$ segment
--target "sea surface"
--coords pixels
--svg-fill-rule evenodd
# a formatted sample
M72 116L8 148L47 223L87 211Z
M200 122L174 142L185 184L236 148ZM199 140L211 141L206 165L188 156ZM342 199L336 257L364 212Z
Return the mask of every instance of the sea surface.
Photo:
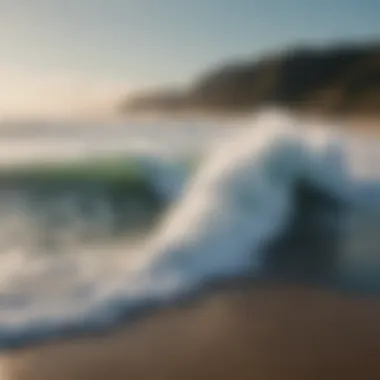
M258 114L239 122L166 122L97 124L44 122L0 124L0 348L4 350L50 339L103 329L130 318L149 307L158 307L194 294L210 281L249 275L253 277L281 276L289 280L322 281L349 291L380 291L380 141L347 133L343 126L317 122L306 122L284 112L272 111Z

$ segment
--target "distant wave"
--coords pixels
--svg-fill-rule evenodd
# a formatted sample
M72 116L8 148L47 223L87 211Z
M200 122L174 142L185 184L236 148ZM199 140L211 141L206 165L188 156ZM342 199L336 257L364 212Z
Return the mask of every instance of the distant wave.
M35 259L28 268L20 270L15 252L8 259L8 283L0 290L0 347L6 349L42 340L104 328L132 317L145 308L162 305L195 293L208 281L241 275L266 276L278 271L290 270L291 275L302 274L308 268L315 269L316 262L306 260L304 265L296 265L306 255L318 255L317 251L307 250L322 236L302 234L304 251L295 256L293 248L301 243L295 232L298 224L310 223L309 231L335 231L329 237L335 243L330 245L332 255L337 255L336 269L332 273L333 280L342 281L355 277L359 271L374 270L374 258L369 254L362 257L363 241L379 242L375 225L380 219L380 186L378 169L372 165L374 157L380 158L380 145L354 136L349 136L330 126L306 125L286 115L265 113L253 119L249 128L216 144L206 156L193 177L173 181L167 194L172 201L161 223L148 240L132 254L127 252L127 248L119 247L116 256L119 262L112 272L106 273L98 269L94 260L84 253L73 256ZM325 275L332 263L325 257L320 269ZM286 251L281 248L290 234L294 241ZM160 180L166 185L171 181L161 176ZM372 254L376 247L368 247L364 249ZM308 210L305 220L301 214L304 209ZM324 228L330 224L335 228Z
M105 158L57 163L35 163L0 169L0 264L4 258L5 254L17 248L25 253L56 254L78 249L77 244L91 245L119 238L127 238L141 230L148 231L155 223L167 206L175 199L179 197L192 166L188 162L161 157L127 155Z

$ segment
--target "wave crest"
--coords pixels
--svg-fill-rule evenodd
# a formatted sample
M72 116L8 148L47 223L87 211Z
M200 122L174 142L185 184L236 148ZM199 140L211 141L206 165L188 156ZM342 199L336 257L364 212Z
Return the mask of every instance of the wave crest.
M177 195L161 224L138 253L134 265L124 263L111 278L81 278L81 270L72 283L66 283L64 289L43 298L38 290L42 288L27 280L18 290L0 293L0 347L7 348L38 340L86 331L111 325L121 318L125 319L148 306L158 306L196 292L205 281L231 276L269 274L290 269L292 274L318 268L323 271L334 265L325 254L321 261L306 260L306 265L298 265L305 255L317 257L318 251L337 252L337 236L343 232L345 217L341 219L342 209L346 213L363 208L368 202L368 197L358 190L363 183L354 171L357 149L357 139L344 134L337 129L314 125L306 125L283 114L260 115L252 121L250 128L234 138L223 141L211 150L194 176L185 182L181 176L181 191L175 186L172 194ZM311 250L320 237L316 232L320 230L329 233L334 230L329 246L318 245L319 249ZM301 244L296 232L307 224L302 237L307 240ZM75 258L70 263L72 269L83 265L80 258ZM320 228L329 224L338 228ZM297 256L295 247L303 247ZM339 213L339 218L331 218Z

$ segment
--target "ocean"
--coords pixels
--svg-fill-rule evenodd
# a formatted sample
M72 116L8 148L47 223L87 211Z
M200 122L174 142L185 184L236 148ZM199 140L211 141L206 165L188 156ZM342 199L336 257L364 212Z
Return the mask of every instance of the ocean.
M145 310L166 305L196 294L209 282L240 277L262 278L279 277L289 281L312 281L339 287L346 291L380 291L380 168L380 141L345 132L344 126L302 120L281 111L267 111L237 122L186 121L100 124L38 122L0 125L0 349L5 350L51 339L102 330L136 317Z

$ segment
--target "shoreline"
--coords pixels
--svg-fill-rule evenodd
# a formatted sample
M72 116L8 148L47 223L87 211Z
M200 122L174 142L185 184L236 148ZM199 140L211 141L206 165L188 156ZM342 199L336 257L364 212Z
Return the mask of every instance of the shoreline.
M42 380L133 379L227 379L232 380L258 377L262 380L291 379L337 379L378 378L380 374L380 363L377 358L380 351L380 297L360 296L313 286L284 284L272 281L256 285L233 281L222 289L215 290L189 302L160 309L131 324L124 324L112 330L91 336L46 343L37 346L16 350L0 355L0 369L4 374L2 380ZM345 358L352 358L343 364Z
M48 341L0 354L0 380L121 379L207 379L228 380L257 378L261 380L292 379L346 379L371 378L380 378L380 362L376 359L380 351L380 297L342 289L312 284L283 282L275 279L227 278L210 284L203 283L189 293L182 294L179 299L142 306L132 320L122 322L123 312L111 327L102 325L103 331L94 331L94 326L87 327L91 334L70 331L75 337ZM314 248L313 244L303 248L306 254Z
M298 278L286 276L279 276L265 271L261 273L250 273L234 276L218 277L199 284L178 295L166 300L147 301L131 310L128 304L124 306L120 304L116 313L110 320L96 319L83 319L83 322L52 327L52 332L40 332L42 326L28 327L24 334L7 337L5 333L2 338L5 343L0 344L0 356L16 353L20 351L29 350L50 345L63 344L78 340L96 339L116 333L120 330L132 330L137 326L173 310L180 312L191 309L221 295L237 292L245 293L250 291L259 292L269 288L277 288L310 289L332 295L336 297L364 299L380 299L380 290L378 286L368 286L338 277L333 282L327 278L305 280L305 277ZM95 315L102 315L101 310L97 310ZM111 301L111 306L115 307ZM106 308L103 313L107 313Z

